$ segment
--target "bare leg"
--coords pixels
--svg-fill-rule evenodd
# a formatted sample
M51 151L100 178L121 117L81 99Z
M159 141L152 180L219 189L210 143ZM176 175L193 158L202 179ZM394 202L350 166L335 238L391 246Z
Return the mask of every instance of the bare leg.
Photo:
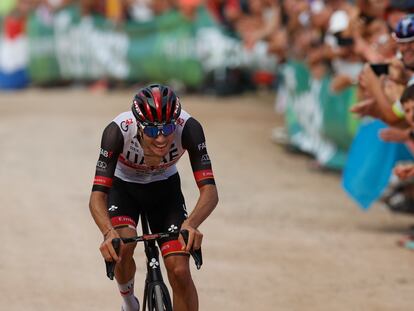
M123 300L122 311L135 311L139 309L139 304L137 299L134 294L134 278L136 270L135 262L133 258L134 250L136 246L136 243L132 244L123 245L121 252L121 260L116 266L115 272L115 276L117 281L119 290ZM118 230L119 235L122 237L129 237L136 236L136 231L130 228L123 228Z
M196 289L193 281L191 275L189 265L189 256L172 255L164 258L164 262L168 273L168 278L173 291L173 307L174 311L198 311L198 297Z
M116 265L115 273L115 277L118 283L123 284L127 282L133 278L135 274L136 268L135 262L133 258L134 251L137 243L130 243L123 246L121 254L121 262ZM136 231L128 227L126 228L117 229L118 234L123 238L136 236Z

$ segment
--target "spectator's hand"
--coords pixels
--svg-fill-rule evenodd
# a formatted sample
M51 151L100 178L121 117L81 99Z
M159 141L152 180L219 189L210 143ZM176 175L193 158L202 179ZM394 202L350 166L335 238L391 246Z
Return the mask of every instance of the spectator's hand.
M389 142L403 142L409 139L409 133L410 129L404 129L393 127L388 127L388 128L381 130L379 135L382 140Z
M394 102L398 100L401 96L405 88L405 84L400 84L392 80L388 77L384 79L384 91L389 101L393 103Z
M410 75L409 71L406 70L404 65L402 61L396 58L393 58L390 63L389 66L389 78L397 83L401 84L406 85L409 79L410 79Z
M254 32L246 32L243 36L243 41L244 45L247 50L252 50L254 46L255 45L257 40Z
M331 86L331 90L334 92L340 92L346 88L352 85L352 80L349 76L345 75L337 75L332 79Z
M359 102L350 109L350 111L359 115L360 117L369 116L376 118L380 118L380 114L376 103L374 99L373 98L369 98Z
M401 164L399 165L398 165L394 168L393 173L398 177L403 180L408 179L414 177L414 164Z
M376 75L369 64L365 64L359 76L359 82L362 88L371 95L375 94L375 92L379 89L381 89L381 82L379 78Z

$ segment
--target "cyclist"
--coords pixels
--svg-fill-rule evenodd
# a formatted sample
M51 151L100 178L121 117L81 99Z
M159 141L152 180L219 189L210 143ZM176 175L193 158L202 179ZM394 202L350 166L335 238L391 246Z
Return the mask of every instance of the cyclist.
M207 151L203 129L199 122L182 109L179 99L170 87L157 84L153 84L139 90L133 98L132 109L117 116L103 131L100 153L98 161L89 205L92 216L103 235L104 240L100 246L101 253L105 260L117 262L115 276L123 300L122 311L139 310L139 301L134 295L134 279L136 268L133 255L136 244L121 245L121 251L118 257L111 244L112 239L119 237L131 237L137 235L136 228L140 212L146 212L152 232L163 232L186 228L189 232L189 240L185 248L181 235L178 240L165 239L160 241L160 248L173 292L173 304L176 311L198 310L198 299L197 292L190 273L188 252L192 249L200 249L203 236L198 228L214 209L219 201L209 156ZM199 189L199 198L192 212L188 216L180 184L180 178L175 164L187 149L195 180Z

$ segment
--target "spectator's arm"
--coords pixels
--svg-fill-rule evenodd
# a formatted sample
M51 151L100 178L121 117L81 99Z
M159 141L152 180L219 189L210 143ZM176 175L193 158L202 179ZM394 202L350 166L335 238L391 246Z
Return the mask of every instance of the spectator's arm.
M360 75L359 82L361 86L365 91L373 100L375 104L378 117L386 123L392 125L396 124L401 122L401 117L397 116L394 112L392 108L392 102L390 102L386 95L379 77L377 77L371 68L369 64L366 64Z

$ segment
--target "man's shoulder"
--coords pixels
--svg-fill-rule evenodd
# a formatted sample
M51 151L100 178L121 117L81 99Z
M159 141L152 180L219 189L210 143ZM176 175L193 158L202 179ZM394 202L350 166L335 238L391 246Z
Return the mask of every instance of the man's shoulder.
M187 121L188 120L191 118L193 118L187 111L183 110L181 110L181 112L178 118L177 119L177 125L181 126L183 127Z
M136 122L135 118L132 112L131 111L128 111L121 113L113 119L113 122L116 123L123 132L127 132L130 126L132 126L137 123Z
M130 111L126 111L117 115L113 120L115 123L119 124L123 121L131 119L134 123L135 121L135 119L132 112Z

